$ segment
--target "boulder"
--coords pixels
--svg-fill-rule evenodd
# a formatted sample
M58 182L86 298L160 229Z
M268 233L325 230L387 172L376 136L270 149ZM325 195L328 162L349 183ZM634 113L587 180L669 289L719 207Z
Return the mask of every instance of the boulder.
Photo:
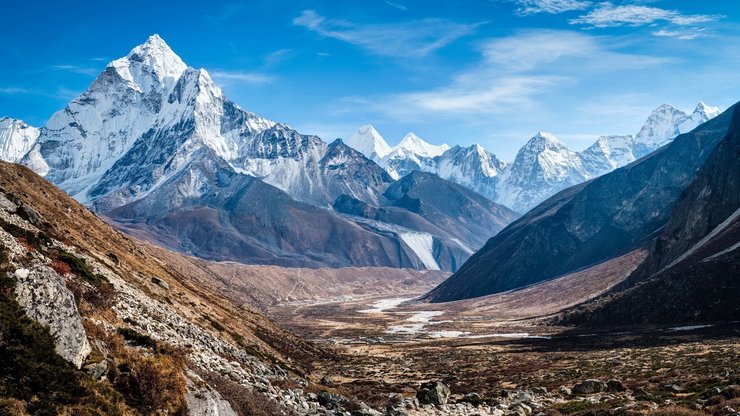
M88 364L83 367L83 370L94 379L98 380L102 378L108 371L108 362L105 360L97 362Z
M532 408L527 405L523 403L517 403L515 404L509 408L509 410L513 415L520 416L531 416L533 412Z
M25 269L19 269L15 271L16 284L15 289L16 299L23 308L28 316L41 324L49 327L51 335L55 338L55 351L66 360L72 363L79 369L92 350L87 338L73 293L65 286L61 277L51 268L44 266L37 266L31 270Z
M195 382L188 378L187 381L187 393L185 397L188 409L188 414L192 416L237 416L237 414L233 409L228 401L227 401L215 390L206 385L201 382Z
M431 381L422 384L421 387L416 396L421 404L444 405L447 403L450 393L450 391L448 387L442 383L437 381Z
M607 390L607 384L601 381L597 380L589 379L590 380L585 380L575 385L572 389L572 393L582 395L599 393Z
M569 396L572 394L572 390L569 388L565 386L560 386L558 390L559 393L564 396Z
M620 380L613 379L606 382L606 391L611 393L622 392L626 391L626 387L624 385Z
M335 384L334 380L331 376L327 375L326 375L321 378L320 383L321 384L325 386L331 386Z
M341 407L347 400L342 396L338 394L331 393L324 391L319 393L317 398L320 405L328 409L337 409Z

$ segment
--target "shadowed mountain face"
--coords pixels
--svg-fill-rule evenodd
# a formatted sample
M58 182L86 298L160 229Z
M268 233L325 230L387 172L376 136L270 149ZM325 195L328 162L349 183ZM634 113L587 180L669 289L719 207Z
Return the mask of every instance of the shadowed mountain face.
M225 162L207 150L196 155L186 168L144 198L110 211L107 216L122 227L136 235L158 242L168 247L208 259L231 260L254 263L312 267L328 265L336 267L355 265L391 265L403 267L417 267L419 261L407 256L397 240L370 232L326 210L295 201L286 194L256 178L234 172Z
M676 204L670 219L654 243L646 260L627 280L612 290L609 295L565 313L564 320L569 323L584 324L621 324L703 322L721 320L736 320L740 315L740 172L738 165L740 158L740 111L736 110L726 138L719 144Z
M384 195L384 205L376 206L368 204L347 195L342 195L335 201L334 209L339 212L368 220L355 220L364 227L383 233L394 232L420 259L425 259L426 268L456 271L475 249L484 244L486 238L497 233L507 224L516 218L517 214L460 185L450 182L430 173L415 171L400 179L388 188ZM378 222L386 224L385 229Z
M733 109L689 132L677 137L671 144L625 167L598 178L562 191L533 209L487 242L485 246L468 260L458 272L428 294L428 299L435 301L447 301L481 296L517 288L556 277L606 260L637 246L648 243L667 222L674 206L684 188L689 184L710 153L727 132Z
M519 216L504 206L497 204L465 187L443 179L433 174L418 171L414 171L390 186L384 195L389 201L389 205L400 207L415 213L455 237L472 242L478 247L485 243L488 237L494 235Z

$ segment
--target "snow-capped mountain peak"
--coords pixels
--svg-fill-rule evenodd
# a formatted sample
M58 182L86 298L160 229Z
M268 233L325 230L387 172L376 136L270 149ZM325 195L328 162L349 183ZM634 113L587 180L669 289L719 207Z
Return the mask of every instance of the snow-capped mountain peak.
M700 101L693 112L693 114L700 114L704 116L708 119L714 118L721 113L721 109L718 107L709 106L702 101Z
M528 149L532 151L538 152L542 152L546 149L555 149L568 148L565 144L553 134L548 132L540 131L529 140L522 149Z
M158 84L164 84L166 89L173 86L188 67L176 53L171 49L159 35L155 34L149 37L146 42L132 49L127 56L113 61L107 66L114 69L124 79L141 92L148 92Z
M362 153L368 158L377 162L384 157L391 153L392 149L372 124L365 124L359 128L357 132L352 137L346 141L346 144Z
M450 148L446 143L438 146L430 144L412 132L408 132L398 145L393 149L396 150L401 149L422 157L433 157L441 155Z
M16 162L26 154L33 145L38 137L40 132L37 128L31 126L21 120L4 117L0 117L0 160Z
M668 104L662 104L654 110L652 112L641 129L636 136L636 141L653 150L663 145L679 134L678 127L689 117L684 111L679 110Z

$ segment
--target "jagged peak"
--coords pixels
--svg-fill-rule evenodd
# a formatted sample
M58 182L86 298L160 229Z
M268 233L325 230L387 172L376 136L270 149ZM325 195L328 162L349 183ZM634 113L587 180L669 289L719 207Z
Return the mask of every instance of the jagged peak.
M388 144L372 124L363 124L357 131L347 142L346 144L354 148L370 158L382 158L389 154L392 150Z
M146 42L133 48L125 57L113 61L107 66L114 68L122 78L126 80L143 91L150 90L152 81L150 75L154 75L160 83L170 86L176 82L188 67L182 60L159 35L155 34L149 37Z
M567 147L564 143L553 134L548 132L541 131L536 134L527 142L523 148L538 147Z
M394 149L395 150L404 150L420 156L431 157L438 156L442 154L450 148L448 144L436 145L432 145L412 132L408 132Z
M693 114L702 114L712 118L719 114L721 111L719 107L714 107L708 105L701 100L694 109Z

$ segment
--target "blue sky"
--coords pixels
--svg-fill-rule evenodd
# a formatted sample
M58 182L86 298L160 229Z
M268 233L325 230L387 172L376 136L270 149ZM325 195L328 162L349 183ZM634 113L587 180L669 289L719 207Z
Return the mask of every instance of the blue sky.
M724 109L740 99L740 1L583 0L357 1L150 2L51 2L6 0L3 5L4 22L0 29L4 45L0 62L0 113L40 125L82 91L107 64L158 32L189 66L206 68L234 102L260 115L289 124L304 133L315 133L327 140L350 136L360 124L373 123L392 145L410 129L433 143L467 144L480 143L504 159L512 159L517 149L538 130L551 131L575 149L584 148L602 134L635 134L651 109L665 102L690 111L700 99Z

